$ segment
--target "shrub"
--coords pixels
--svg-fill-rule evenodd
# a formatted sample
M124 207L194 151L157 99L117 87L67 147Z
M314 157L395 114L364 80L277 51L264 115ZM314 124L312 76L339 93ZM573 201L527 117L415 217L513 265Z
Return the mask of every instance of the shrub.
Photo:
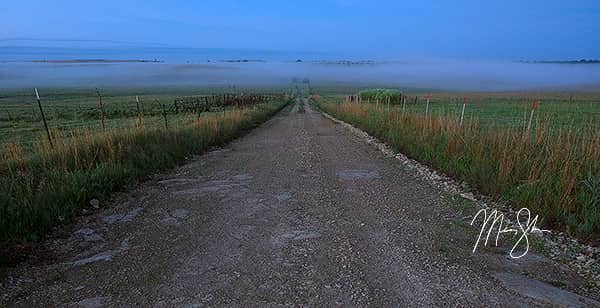
M387 97L390 97L390 103L395 104L400 104L402 97L402 92L398 90L394 89L366 89L368 90L363 90L359 92L359 96L363 102L369 102L374 103L378 101L381 103L387 103Z

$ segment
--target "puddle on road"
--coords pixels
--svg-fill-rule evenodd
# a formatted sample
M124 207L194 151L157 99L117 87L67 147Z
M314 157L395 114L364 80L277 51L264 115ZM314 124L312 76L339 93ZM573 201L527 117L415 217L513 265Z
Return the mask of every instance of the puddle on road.
M95 262L102 261L111 261L113 257L113 254L109 253L101 253L90 257L78 260L72 263L75 266L79 266Z
M237 181L248 181L254 178L253 177L253 176L249 174L239 174L241 175L236 175L232 177L232 180Z
M185 184L192 183L200 181L200 179L196 178L175 178L171 179L167 179L159 181L158 180L158 184L166 185L173 184Z
M94 297L92 298L88 298L81 300L80 301L71 303L68 307L76 307L89 308L104 307L110 304L111 302L111 298L109 297Z
M572 307L585 306L598 307L600 306L600 302L595 301L565 290L560 289L549 284L520 275L506 272L502 272L492 275L504 285L504 287L515 292L531 298L537 300L544 302L550 305L555 305Z
M286 245L291 241L299 241L307 239L317 238L321 236L321 234L315 231L303 230L297 230L293 231L281 234L272 238L272 243L274 247L280 248Z
M291 194L288 192L283 192L275 195L274 196L279 202L286 201L290 199L291 199Z
M209 151L204 155L208 156L217 156L226 153L231 152L231 149L229 148L220 148Z
M121 243L120 247L116 249L98 253L90 257L85 258L81 259L71 262L64 263L64 265L79 266L101 261L112 261L113 257L123 253L129 249L129 240L125 238Z
M350 170L342 170L337 172L336 174L340 179L345 180L366 179L372 179L379 178L381 177L378 172L379 171L373 170L354 170L348 169Z
M159 221L163 224L173 226L177 226L181 224L182 220L188 216L189 215L189 211L184 209L176 209L166 214L166 217Z
M108 216L103 217L102 219L104 223L111 224L117 222L130 222L144 209L140 207L137 207L125 214L116 214Z
M88 228L83 228L73 233L79 235L81 235L85 241L91 242L98 241L102 241L104 240L102 236L96 233L94 229Z
M180 225L180 223L176 218L172 217L168 217L161 220L160 219L160 223L165 225L172 226L176 226Z
M188 216L189 212L188 210L182 209L176 209L172 211L171 215L176 218L178 219L182 219Z

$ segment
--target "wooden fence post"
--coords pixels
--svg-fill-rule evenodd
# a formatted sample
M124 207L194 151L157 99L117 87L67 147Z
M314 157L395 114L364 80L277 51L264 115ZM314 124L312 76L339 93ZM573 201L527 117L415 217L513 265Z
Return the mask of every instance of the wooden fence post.
M44 125L47 135L48 140L51 147L52 148L54 147L49 129L47 123L43 110L41 103L40 97L38 92L37 88L34 88L40 112Z
M426 101L426 119L428 116L428 112L430 99L430 95L428 95Z
M204 106L202 106L201 99L198 99L198 108L197 113L198 111L198 118L196 119L200 120L200 113L201 115L203 108L204 110Z
M141 113L139 98L137 95L135 96L137 109L138 119L138 124L141 128L143 125Z
M387 110L389 113L390 109L390 96L387 96Z
M164 104L160 104L162 108L162 113L163 113L165 129L168 130L168 122L166 109ZM160 100L156 99L156 102L159 103L159 101Z
M464 118L465 106L466 108L467 101L466 97L464 97L463 102L462 110L460 120L460 126L462 126Z
M537 98L535 98L532 105L531 110L530 116L527 128L527 130L528 132L531 128L533 118L535 109L536 109L537 103Z
M102 99L102 96L99 90L97 88L96 90L97 94L99 98L99 105L101 113L101 120L102 130L105 131L105 114L104 107Z

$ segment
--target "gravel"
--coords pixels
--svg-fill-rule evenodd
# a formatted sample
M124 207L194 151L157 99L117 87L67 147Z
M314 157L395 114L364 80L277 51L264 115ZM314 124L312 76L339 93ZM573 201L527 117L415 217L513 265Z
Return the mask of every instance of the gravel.
M546 256L532 252L522 259L507 259L507 246L482 248L475 253L471 252L477 231L467 223L472 214L461 201L460 193L468 193L467 187L406 160L382 146L372 147L375 142L321 116L306 104L305 113L287 110L225 148L192 158L188 163L123 193L115 194L113 201L82 217L74 226L66 227L68 236L56 236L46 241L40 249L47 255L5 270L0 287L0 306L145 306L166 307L215 306L525 306L561 304L576 306L596 305L599 295L592 279ZM555 299L556 289L564 296Z

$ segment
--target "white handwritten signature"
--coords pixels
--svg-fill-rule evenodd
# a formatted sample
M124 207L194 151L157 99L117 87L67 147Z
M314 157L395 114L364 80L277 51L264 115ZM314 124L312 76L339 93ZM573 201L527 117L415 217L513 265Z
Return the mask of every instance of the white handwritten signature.
M529 209L525 208L521 208L517 214L517 222L519 229L511 228L504 225L504 215L495 210L491 211L489 217L486 209L479 210L472 220L470 225L473 225L478 217L483 213L483 223L477 240L473 249L474 254L481 241L484 233L487 228L487 234L483 246L487 246L491 235L494 228L497 223L497 230L495 242L496 247L501 234L507 233L511 233L514 235L521 233L517 241L512 248L509 254L511 258L517 259L526 255L529 250L529 241L528 234L535 232L539 232L542 233L551 231L537 228L538 214L531 220L531 213ZM515 252L522 242L524 243L524 252L517 256ZM526 220L522 222L521 220L521 216L525 216Z

